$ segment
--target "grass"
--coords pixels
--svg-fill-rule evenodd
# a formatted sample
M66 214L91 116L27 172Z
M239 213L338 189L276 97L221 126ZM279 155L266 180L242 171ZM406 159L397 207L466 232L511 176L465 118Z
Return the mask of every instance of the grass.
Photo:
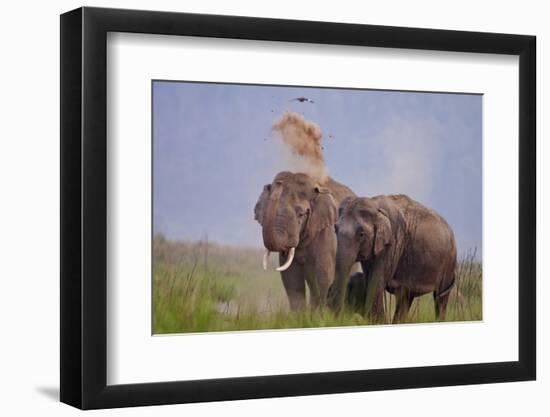
M154 273L153 280L153 334L270 329L328 327L368 325L368 320L360 315L349 311L337 315L327 309L315 311L290 312L285 292L278 271L264 271L261 266L262 250L224 246L206 242L172 242L158 235L153 242ZM463 321L482 320L482 265L476 261L476 252L470 252L459 264L457 283L451 294L448 306L446 321ZM407 321L411 323L435 322L433 301L431 293L414 300ZM396 302L392 295L386 294L387 317L385 322L389 322Z

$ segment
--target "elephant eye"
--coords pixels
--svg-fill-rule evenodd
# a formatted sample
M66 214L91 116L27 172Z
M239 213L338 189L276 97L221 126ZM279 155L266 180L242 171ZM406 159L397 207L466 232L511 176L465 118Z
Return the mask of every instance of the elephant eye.
M338 234L338 232L339 228L337 224L335 224L334 227L335 233Z
M366 233L364 229L362 228L358 228L357 230L357 234L360 238L364 238L366 235Z
M268 184L264 186L264 191L270 192L271 190L271 184Z

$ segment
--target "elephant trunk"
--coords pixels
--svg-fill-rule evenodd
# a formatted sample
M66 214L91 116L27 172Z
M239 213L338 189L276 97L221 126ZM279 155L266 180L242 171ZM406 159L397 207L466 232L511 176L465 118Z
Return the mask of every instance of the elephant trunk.
M278 186L271 194L264 214L262 233L264 245L269 251L280 252L285 250L286 238L286 226L284 209L281 204L281 199L282 187Z
M346 295L346 291L351 269L356 260L357 254L347 246L343 239L338 238L338 246L336 259L335 278L331 291L329 302L329 304L335 311L341 311L344 305Z

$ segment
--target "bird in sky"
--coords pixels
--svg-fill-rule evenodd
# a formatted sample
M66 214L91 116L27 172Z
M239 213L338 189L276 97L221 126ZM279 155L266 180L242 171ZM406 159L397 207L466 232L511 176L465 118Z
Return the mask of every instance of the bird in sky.
M290 100L291 101L298 101L302 103L304 102L313 103L315 102L311 99L304 97L298 97Z

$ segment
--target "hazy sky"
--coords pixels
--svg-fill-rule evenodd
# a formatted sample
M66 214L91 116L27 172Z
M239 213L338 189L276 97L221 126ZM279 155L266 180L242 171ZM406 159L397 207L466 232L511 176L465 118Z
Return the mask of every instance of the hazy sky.
M460 254L475 246L481 251L482 231L482 99L480 95L445 94L218 84L155 81L153 85L154 207L154 231L175 239L196 240L206 237L219 243L263 247L260 226L253 219L253 208L264 184L270 183L277 172L288 168L281 152L281 143L271 131L272 122L287 110L295 111L322 127L324 152L330 176L347 185L360 196L395 193L405 193L443 215L454 229ZM314 99L314 104L288 101L298 95Z

